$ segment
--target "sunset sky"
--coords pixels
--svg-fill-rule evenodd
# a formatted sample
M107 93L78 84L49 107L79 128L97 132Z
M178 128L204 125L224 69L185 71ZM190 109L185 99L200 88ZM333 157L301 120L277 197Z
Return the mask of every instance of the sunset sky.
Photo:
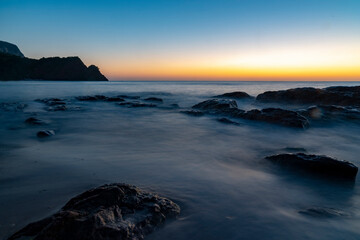
M16 43L27 57L36 58L54 56L79 56L87 65L95 63L110 80L360 80L360 0L354 0L166 0L88 1L0 0L0 40Z

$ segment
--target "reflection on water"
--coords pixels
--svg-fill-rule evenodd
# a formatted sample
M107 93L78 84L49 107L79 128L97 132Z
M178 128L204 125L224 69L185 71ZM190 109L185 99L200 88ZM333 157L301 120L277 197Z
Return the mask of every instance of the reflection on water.
M103 83L5 82L0 84L0 102L22 102L29 105L24 112L0 112L0 238L4 238L27 223L45 217L58 210L71 197L89 188L112 182L125 182L155 191L174 200L183 208L180 219L170 223L160 230L148 236L151 240L167 239L359 239L359 180L353 184L331 183L322 179L316 179L277 169L263 161L264 156L282 152L287 148L304 148L308 153L323 154L350 161L359 166L360 125L356 123L339 123L311 128L305 131L291 129L269 124L242 121L240 126L222 124L207 116L198 118L180 114L177 109L166 108L136 109L122 107L106 102L77 102L73 98L80 95L95 94L115 95L131 93L145 97L152 96L164 98L165 104L178 103L182 109L214 95L239 90L255 95L266 90L284 89L301 86L317 86L344 85L344 83L268 83L218 83L161 83L129 82ZM64 97L82 110L59 112L48 112L43 110L44 105L33 100L45 97ZM347 212L351 216L336 218L311 218L297 212L311 207L331 207ZM48 126L28 126L23 123L25 119L35 113L38 118L48 121ZM56 136L42 140L36 139L36 131L45 128L56 129ZM240 107L246 108L263 107L256 103L239 101Z

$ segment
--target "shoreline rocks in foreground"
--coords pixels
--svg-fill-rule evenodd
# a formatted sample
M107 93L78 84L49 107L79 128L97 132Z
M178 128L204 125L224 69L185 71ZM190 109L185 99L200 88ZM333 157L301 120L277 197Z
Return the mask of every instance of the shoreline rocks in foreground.
M60 211L49 217L28 225L8 238L8 240L23 239L52 240L83 239L92 240L119 239L117 240L143 239L147 235L163 224L167 219L176 218L180 213L180 207L169 199L164 198L152 193L146 192L132 185L114 183L89 190L71 199Z
M358 171L358 167L351 163L347 161L338 160L327 156L317 155L310 155L302 153L298 153L294 154L281 154L269 156L264 159L268 160L273 163L286 168L297 171L301 171L314 174L320 176L333 177L346 179L351 180L355 180Z

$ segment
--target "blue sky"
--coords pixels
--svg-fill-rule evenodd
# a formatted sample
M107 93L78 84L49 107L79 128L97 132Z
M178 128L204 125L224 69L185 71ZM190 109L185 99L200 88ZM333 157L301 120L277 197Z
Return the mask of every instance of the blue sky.
M144 69L144 76L155 62L159 67L169 67L164 63L171 63L171 67L181 69L188 62L194 61L193 66L207 65L212 66L214 59L231 59L232 52L236 56L256 54L260 51L275 51L279 48L300 49L323 45L336 46L351 46L345 51L358 53L359 47L356 43L360 41L360 0L325 0L321 1L311 0L279 0L275 1L267 0L193 0L141 1L135 0L121 1L46 1L0 0L0 40L8 41L17 44L26 56L37 58L45 56L80 56L86 64L96 64L114 79L129 76ZM353 56L347 60L352 61ZM155 73L150 71L150 75Z

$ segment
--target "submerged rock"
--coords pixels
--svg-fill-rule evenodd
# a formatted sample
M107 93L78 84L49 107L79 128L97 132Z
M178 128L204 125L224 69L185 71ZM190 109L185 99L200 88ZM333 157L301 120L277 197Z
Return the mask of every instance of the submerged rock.
M28 106L27 104L19 103L0 103L0 110L10 112L17 112L22 111Z
M107 240L114 239L123 240L144 239L145 235L150 233L157 227L163 224L167 219L174 218L180 214L180 207L170 200L159 196L155 194L143 191L134 186L123 184L109 184L85 192L71 199L60 211L49 217L34 223L28 225L10 237L9 240L28 238L39 240L58 240L75 239L98 240Z
M119 95L118 97L122 98L131 99L140 99L140 96L136 96L124 95Z
M217 121L222 123L226 124L241 125L239 123L231 120L227 118L220 118L218 119L217 120Z
M43 138L53 136L55 135L55 131L53 130L42 130L38 132L37 133L37 137L39 138Z
M46 98L42 99L38 99L35 101L41 102L49 106L63 105L67 104L66 103L64 99L54 98Z
M45 122L44 121L39 119L35 117L30 117L26 119L25 122L26 123L30 125L44 125L47 123Z
M105 100L107 97L103 95L96 95L94 96L80 96L76 97L77 100L82 101L94 101Z
M299 213L305 215L318 218L325 218L342 217L346 217L350 216L350 214L338 209L330 208L312 207L314 208L303 209L305 210L300 210Z
M270 156L264 158L274 163L291 169L303 171L319 175L321 176L338 177L354 180L356 177L358 171L358 167L351 163L347 161L343 161L339 160L326 156L313 155L309 155L302 153L298 153L294 154L282 154Z
M215 96L217 98L228 98L239 99L254 98L245 92L239 91L238 91L236 92L225 93L221 95Z
M64 111L68 110L67 106L65 105L57 105L52 107L48 107L44 110L51 111Z
M249 120L263 121L265 122L279 124L285 126L299 128L306 128L310 125L307 119L296 112L293 111L276 108L265 108L267 109L257 110L258 109L251 110L246 112L242 117Z
M119 97L108 97L106 100L106 101L111 102L124 102L125 100L123 98Z
M162 103L163 101L163 99L155 97L150 97L143 100L146 101L157 102Z
M360 85L355 87L330 87L322 89L313 88L309 87L305 88L298 88L286 90L275 91L271 91L265 92L257 96L256 100L263 102L278 102L282 103L303 104L316 104L329 105L352 106L360 107Z

